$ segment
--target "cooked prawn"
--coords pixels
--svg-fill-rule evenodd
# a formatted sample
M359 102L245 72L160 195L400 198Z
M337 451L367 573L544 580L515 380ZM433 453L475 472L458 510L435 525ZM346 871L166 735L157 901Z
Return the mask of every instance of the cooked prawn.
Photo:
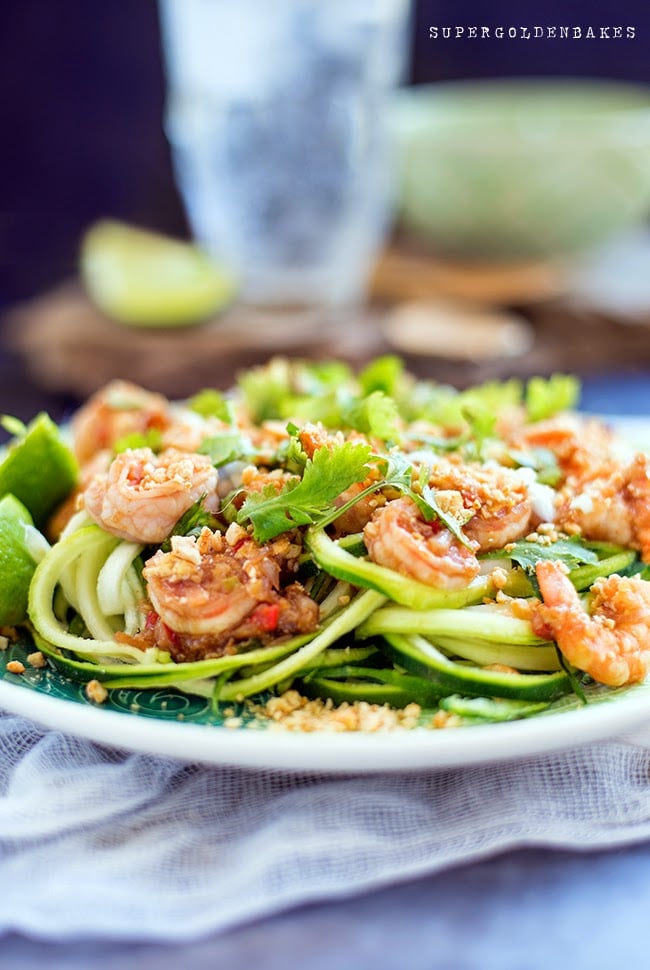
M167 537L178 520L196 501L206 495L208 504L215 501L218 473L206 455L187 454L171 449L164 451L157 455L148 447L124 451L116 456L105 473L96 474L83 492L82 501L90 516L105 530L122 539L150 544L161 542Z
M447 589L465 588L479 573L479 564L475 554L479 544L471 539L467 548L439 521L426 522L415 503L406 497L393 500L376 510L371 519L364 529L364 539L371 559L379 564L431 586Z
M180 451L187 452L198 451L205 440L209 438L232 430L230 425L216 417L205 417L185 409L180 415L172 407L169 422L162 431L161 438L163 448L173 448Z
M170 418L170 405L164 396L148 391L128 381L114 380L94 394L77 412L72 422L74 452L81 464L87 462L99 451L110 448L119 439L134 433L143 433L154 428L161 430L168 426Z
M172 651L176 659L220 654L230 641L285 635L312 630L318 623L318 606L295 581L283 589L282 580L297 570L300 547L287 535L261 547L240 527L232 524L225 535L204 528L198 537L173 537L170 552L158 551L145 565L143 573L149 598L162 623L177 636L171 637Z
M501 428L505 440L517 449L541 448L551 452L554 456L563 479L574 477L581 480L588 476L601 473L603 469L611 466L615 438L610 428L595 418L588 418L575 414L564 414L529 424L519 424L515 427Z
M650 583L639 578L614 575L597 581L593 587L589 614L583 607L576 591L560 562L548 560L537 563L536 572L543 599L533 616L533 627L539 635L555 640L562 653L571 664L589 674L593 679L610 687L617 687L643 680L650 669Z
M498 466L483 466L473 463L455 463L451 461L440 461L433 466L428 483L437 492L440 504L445 504L447 509L462 520L470 516L463 526L463 532L471 540L476 540L479 550L486 551L503 548L507 544L526 535L531 521L532 507L526 483L517 472Z
M640 550L643 562L650 562L650 460L647 455L640 453L626 466L613 468L601 477L596 477L581 482L569 480L558 494L556 521L559 526L570 531L576 527L588 539L607 541Z

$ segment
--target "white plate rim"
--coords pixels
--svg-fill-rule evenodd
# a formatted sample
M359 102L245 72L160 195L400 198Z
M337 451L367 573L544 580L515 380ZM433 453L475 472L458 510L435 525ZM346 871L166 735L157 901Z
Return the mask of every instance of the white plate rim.
M326 732L301 733L279 729L229 728L225 726L175 721L164 721L127 712L108 710L45 694L0 680L0 707L13 714L22 715L45 727L115 748L217 766L281 770L289 772L362 773L439 769L500 762L555 752L628 732L650 721L650 685L624 696L571 711L560 711L531 719L442 730L426 728L387 730L379 732Z

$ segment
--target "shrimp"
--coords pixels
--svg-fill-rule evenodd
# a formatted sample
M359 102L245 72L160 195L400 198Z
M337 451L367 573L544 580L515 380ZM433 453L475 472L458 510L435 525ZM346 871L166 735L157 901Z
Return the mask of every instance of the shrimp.
M465 588L479 573L479 564L475 554L479 544L471 539L467 548L451 532L437 520L430 522L425 521L415 503L406 497L392 500L375 511L370 521L364 528L364 538L371 560L428 585L445 589Z
M135 384L121 380L114 380L97 392L76 412L72 425L74 451L81 465L90 460L99 451L110 448L119 439L131 434L143 433L155 428L161 430L167 427L170 421L168 400L161 395L147 391Z
M504 439L517 449L544 449L552 453L556 460L563 481L571 477L581 480L599 473L612 466L614 438L611 429L596 419L582 417L576 414L566 414L536 422L502 429Z
M181 416L172 410L169 422L162 431L161 438L163 448L172 448L185 452L197 452L206 439L233 430L230 425L216 417L205 417L185 409Z
M261 547L239 526L231 525L225 534L204 528L198 537L173 537L171 552L158 551L145 565L143 572L148 596L159 619L164 625L162 636L166 637L175 660L220 655L236 641L254 638L264 641L274 637L310 631L317 626L319 615L318 606L295 581L282 589L282 579L297 571L300 546L288 535ZM154 617L151 627L161 626ZM159 630L156 635L160 646L161 634Z
M538 606L532 618L533 628L537 634L554 640L569 663L586 672L595 680L610 687L617 687L644 680L650 668L650 583L639 578L614 575L597 581L592 588L591 613L586 612L562 564L556 561L547 560L537 563L536 573L544 602Z
M588 539L612 542L640 550L643 561L650 564L650 460L646 454L638 453L627 466L615 468L602 476L581 482L569 481L558 494L556 518L557 524L568 531L578 530Z
M451 512L462 519L470 514L470 518L463 526L463 533L471 540L475 540L481 552L499 549L527 534L532 514L532 507L525 481L516 472L502 467L486 467L475 464L462 464L449 461L442 461L433 466L428 483L438 492L439 505L445 503Z
M172 449L164 451L157 455L148 447L124 451L116 456L105 473L96 474L83 492L82 502L90 516L106 531L122 539L149 544L162 542L182 515L196 502L204 496L208 499L206 506L215 500L218 473L207 456L186 454Z

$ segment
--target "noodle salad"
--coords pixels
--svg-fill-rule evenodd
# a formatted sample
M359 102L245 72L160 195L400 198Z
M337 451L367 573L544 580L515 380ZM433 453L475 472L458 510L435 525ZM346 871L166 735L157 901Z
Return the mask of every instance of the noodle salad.
M579 383L566 375L491 383L463 391L410 376L396 357L382 357L355 373L344 363L275 360L241 374L231 394L206 389L181 404L126 382L115 380L88 400L72 419L70 445L78 467L77 481L29 539L36 565L29 584L26 623L39 654L69 677L84 682L89 699L101 703L114 688L171 689L207 698L215 711L287 695L321 700L331 708L364 704L417 712L413 724L441 727L525 718L640 682L650 669L650 482L647 454L628 452L604 423L576 412Z

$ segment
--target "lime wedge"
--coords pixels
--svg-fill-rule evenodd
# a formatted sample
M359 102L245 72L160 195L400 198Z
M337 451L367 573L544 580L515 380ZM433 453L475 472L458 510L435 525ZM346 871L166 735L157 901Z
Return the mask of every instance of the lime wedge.
M71 451L65 443L57 426L46 413L40 413L27 427L23 433L11 441L0 464L0 496L10 493L25 505L39 528L57 506L71 491L77 483L78 471L77 463Z
M25 620L27 615L27 605L29 588L36 565L27 548L25 532L25 526L33 526L33 520L25 506L12 495L8 494L0 498L0 626L12 626Z
M118 322L143 327L170 327L187 325L201 321L220 311L233 300L236 288L233 278L196 245L111 220L105 220L94 225L84 236L81 251L81 273L87 292L102 311Z

